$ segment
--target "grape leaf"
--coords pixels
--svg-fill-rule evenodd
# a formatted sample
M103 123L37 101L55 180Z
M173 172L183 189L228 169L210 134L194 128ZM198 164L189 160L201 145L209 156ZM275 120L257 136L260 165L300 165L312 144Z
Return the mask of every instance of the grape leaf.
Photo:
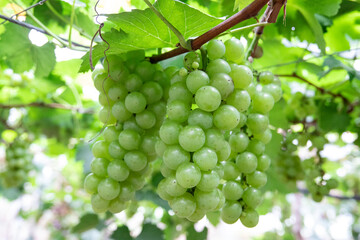
M207 239L208 230L207 227L203 227L205 228L200 232L197 232L194 227L194 225L192 225L187 228L187 239L205 240Z
M289 1L289 3L293 2L296 5L313 12L319 14L327 16L335 16L340 8L340 5L342 0L319 0L315 1L311 0L296 0L294 1Z
M319 110L319 117L318 121L319 127L323 130L327 132L332 131L336 131L340 133L346 131L347 128L350 123L350 117L346 111L346 109L344 109L340 111L338 111L337 106L337 104L333 103L325 104L325 103L320 105Z
M130 240L134 239L130 236L130 232L127 226L124 225L124 226L119 227L114 231L110 237L112 239L119 240L117 239L126 240Z
M143 229L139 236L134 239L139 240L162 240L164 239L163 232L158 228L155 225L151 224L144 224L143 227Z
M87 213L82 216L81 217L79 223L72 228L72 232L77 233L81 233L91 229L92 228L96 227L96 226L99 222L99 218L97 214L89 213Z
M244 8L252 2L254 1L252 0L235 0L234 6L234 10L238 9L239 10L240 10Z
M55 47L52 43L47 43L43 46L39 47L31 43L28 37L30 30L14 24L7 24L5 32L0 36L0 58L5 58L8 65L16 72L20 73L29 70L35 66L35 75L39 77L48 76L55 65L55 55L54 51Z
M220 211L216 211L212 212L207 212L206 215L207 218L212 225L216 227L220 222L220 215L221 215Z
M148 190L140 190L142 191L137 191L135 197L138 201L143 200L151 201L152 202L165 209L165 210L169 210L170 208L167 202L159 197L155 192Z

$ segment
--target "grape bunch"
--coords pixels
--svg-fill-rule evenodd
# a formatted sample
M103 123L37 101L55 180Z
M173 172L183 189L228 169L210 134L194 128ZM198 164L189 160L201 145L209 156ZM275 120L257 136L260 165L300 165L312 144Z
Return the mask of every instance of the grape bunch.
M2 185L7 188L16 187L21 187L27 180L30 172L33 167L32 162L33 156L29 149L29 141L21 136L15 139L6 149L5 156L5 165L0 173L0 177L2 181Z
M91 173L85 178L84 187L87 192L92 194L91 202L94 212L104 212L108 210L113 213L117 213L125 209L133 198L136 191L144 186L146 178L151 172L149 164L156 158L155 146L158 136L158 130L165 116L166 105L163 99L163 88L161 84L167 76L157 65L153 65L146 61L142 61L129 55L127 61L117 56L108 58L109 66L105 65L105 69L94 71L93 76L95 86L99 92L99 102L104 107L100 110L99 117L103 123L108 125L102 135L102 139L97 140L92 147L92 152L95 158L91 163ZM105 70L110 69L109 73Z
M253 227L257 225L259 217L255 209L262 201L262 194L259 189L267 183L267 177L264 172L270 167L270 158L264 154L265 146L271 139L268 114L276 102L281 98L282 92L279 83L271 72L263 72L258 77L259 83L255 81L252 70L245 65L244 54L244 49L239 39L231 38L224 43L218 40L211 40L207 46L207 59L201 61L195 52L188 53L184 59L184 67L174 74L171 78L168 93L166 119L161 126L159 132L160 137L155 146L157 154L163 159L161 169L164 179L160 181L157 191L160 197L168 201L170 206L177 216L196 222L203 218L207 213L220 210L222 220L227 223L234 223L239 219L246 227ZM202 65L206 65L206 69L198 70Z

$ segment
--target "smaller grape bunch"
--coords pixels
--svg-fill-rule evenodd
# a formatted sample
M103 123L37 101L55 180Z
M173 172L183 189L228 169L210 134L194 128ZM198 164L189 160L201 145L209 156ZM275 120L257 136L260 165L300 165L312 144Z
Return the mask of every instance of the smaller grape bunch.
M263 72L259 74L257 82L251 69L245 65L244 54L244 48L238 39L233 38L224 42L217 40L211 40L207 46L207 58L201 60L197 52L190 52L184 58L184 67L175 73L170 80L170 86L168 92L166 119L161 126L159 133L160 138L156 144L156 152L163 161L161 168L164 179L160 181L157 191L160 197L167 201L177 216L196 222L203 218L208 213L220 210L222 220L229 224L235 223L239 219L245 227L255 227L260 219L256 209L262 203L262 192L258 189L266 185L267 179L265 171L269 168L271 160L268 156L264 154L266 144L270 141L272 136L269 126L268 114L276 102L280 100L282 91L278 81L271 72ZM198 69L206 64L206 69Z
M28 180L29 172L33 169L32 158L33 160L33 155L29 150L30 141L23 135L21 135L6 147L5 156L5 163L4 167L0 172L0 176L2 185L7 188L17 187L21 187Z
M134 197L136 191L142 188L145 184L147 176L151 173L150 162L156 159L155 144L158 137L158 129L164 118L166 106L163 100L163 88L161 84L167 76L157 65L153 65L146 61L129 55L125 62L121 57L113 56L108 58L110 72L103 70L109 67L105 64L104 69L99 69L93 73L94 84L99 92L99 103L103 106L99 114L99 120L108 125L102 135L102 139L98 139L92 146L92 152L95 158L91 163L91 173L86 176L84 183L85 190L92 195L91 202L94 211L98 213L108 211L115 213L120 212L128 207Z

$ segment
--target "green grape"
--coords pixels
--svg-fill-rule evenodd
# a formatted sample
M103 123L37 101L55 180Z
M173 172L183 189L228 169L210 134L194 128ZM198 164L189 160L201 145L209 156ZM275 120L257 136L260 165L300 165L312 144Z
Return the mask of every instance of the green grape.
M248 151L256 155L260 155L264 153L265 149L265 144L262 142L258 140L254 139L252 139L249 143L247 150Z
M206 212L207 211L201 210L203 209L196 208L193 214L186 218L190 221L195 223L199 221L205 216Z
M218 205L220 201L220 197L218 193L217 189L213 189L213 190L208 192L204 192L196 188L194 193L194 197L196 201L196 204L197 208L207 211L210 211L216 208Z
M132 117L128 119L128 120L123 123L123 130L132 130L140 134L141 135L143 135L145 131L137 124L136 119L133 115Z
M246 180L248 184L255 188L259 188L265 185L267 181L267 177L265 173L258 171L254 171L254 172L246 176Z
M233 82L231 78L228 74L222 73L216 73L212 75L211 80L211 86L212 86L219 90L220 93L223 100L227 98L234 90L234 86Z
M118 139L121 146L122 147L127 150L135 150L139 148L140 146L141 141L141 137L139 133L134 130L130 129L124 129L120 134Z
M112 114L118 121L123 122L129 119L132 115L132 113L128 111L126 107L125 106L124 102L119 101L114 104L112 108Z
M239 129L243 127L244 126L245 126L247 120L247 116L243 113L240 112L239 115L240 113L240 119L239 123L236 128L240 128Z
M142 62L136 65L135 71L143 80L144 81L150 81L152 80L156 70L155 68L150 62L146 61L142 61Z
M241 186L238 182L232 181L227 181L223 186L222 191L226 200L237 200L241 198L244 192Z
M143 83L142 80L139 75L135 74L130 74L127 78L124 83L125 87L127 90L127 91L131 92L135 91L139 91Z
M91 204L94 211L94 212L99 213L106 212L108 209L110 201L102 198L99 194L93 194L91 198Z
M109 157L108 150L108 143L102 140L100 141L95 142L93 146L92 147L92 152L95 158L107 158Z
M103 158L95 158L91 163L90 167L92 172L98 176L102 177L106 177L107 175L107 168L109 164L109 161L107 159Z
M168 201L174 198L173 196L172 198L172 196L168 194L166 190L167 186L166 181L167 181L165 178L161 180L158 185L156 191L160 198L164 199L162 200L166 200Z
M133 92L129 94L128 94L126 98L125 99L125 106L128 111L134 113L138 113L142 112L145 108L147 103L146 100L145 96L142 93L138 92Z
M131 185L134 189L136 191L142 189L146 183L145 178L141 176L135 175L134 176L134 172L131 172L129 176L125 183Z
M184 84L185 84L186 80L186 76L183 76L179 74L179 71L178 71L171 77L170 81L170 85L174 85L176 83L180 82Z
M264 132L256 134L254 134L254 139L256 139L260 141L265 144L267 144L271 141L272 137L272 134L270 129L266 129Z
M222 146L219 151L216 152L218 157L218 161L224 161L228 160L229 157L231 153L231 147L229 143L227 141L223 140L222 142Z
M213 117L214 125L218 128L222 130L231 130L235 128L239 123L240 119L240 115L237 109L230 105L222 105L214 112Z
M227 74L230 73L231 69L230 66L225 60L221 59L215 59L217 60L210 61L208 65L207 66L206 71L207 73L211 78L214 74L219 73L223 73Z
M206 86L199 88L195 95L195 101L199 108L205 111L210 112L214 111L220 106L221 102L221 95L219 91L215 88L211 86Z
M323 195L321 193L315 192L317 193L312 193L311 195L312 199L316 202L321 202L323 198Z
M248 137L245 133L241 132L234 134L231 135L229 139L229 143L231 147L232 151L239 153L245 151L245 150L248 146L249 142L249 138Z
M260 191L254 188L250 187L248 187L244 192L242 198L244 202L245 202L247 206L254 209L259 206L262 202L262 198L261 193Z
M200 63L201 61L199 54L198 54L195 52L190 52L186 54L184 58L183 64L186 69L191 70L193 69L192 64L194 62L196 62Z
M188 70L186 68L182 67L179 71L179 75L182 77L186 77L188 74Z
M106 127L103 133L104 140L107 142L111 142L117 140L118 138L118 136L120 132L118 131L117 130L115 126L109 126L107 127Z
M219 203L215 209L213 209L213 211L217 211L221 209L225 205L226 201L226 200L222 192L218 187L217 189L220 199Z
M274 84L269 84L264 86L263 85L262 91L267 93L271 94L274 100L274 102L278 102L281 99L282 95L282 91L281 86Z
M127 153L126 153L124 157L124 160L129 169L133 171L140 171L144 169L147 165L147 158L145 154L143 152L139 151L131 151Z
M127 179L130 173L129 169L125 162L122 160L118 159L111 162L110 163L107 168L107 172L110 178L111 178L117 181L123 181Z
M178 123L174 121L168 120L165 122L164 122L160 128L159 133L161 140L165 143L170 145L179 143L178 142L178 139L180 131L182 128L182 126Z
M184 218L191 216L195 211L196 209L196 202L194 198L191 194L186 192L181 196L174 198L169 202L171 207L177 216Z
M176 173L176 178L179 184L180 185L185 188L190 188L194 187L200 182L201 178L201 171L198 166L193 163L188 162L184 162L177 168Z
M99 183L98 188L98 193L100 197L106 200L111 200L117 197L119 194L121 190L120 184L116 181L110 178L105 178Z
M205 134L203 130L199 127L195 126L187 126L182 129L181 130L179 134L179 143L181 147L187 151L192 152L194 152L200 149L205 143Z
M167 145L161 140L159 138L155 144L155 149L156 153L159 157L163 157L163 155L166 149L167 149Z
M188 118L188 124L191 125L195 125L200 127L205 130L211 128L213 125L213 117L211 113L204 111L198 108L191 111L191 112Z
M273 73L268 71L263 71L265 72L261 72L259 76L259 80L261 84L269 84L273 82L274 80L274 75Z
M140 149L149 156L156 156L156 151L155 147L156 143L159 138L159 137L152 135L144 135L143 138Z
M240 203L235 201L227 201L223 207L221 211L221 218L225 223L232 224L236 222L239 219L242 212L242 207Z
M202 173L201 179L200 181L197 185L196 188L202 191L206 192L211 191L217 187L219 185L220 181L220 177L218 173L216 171L212 170L213 171L203 172Z
M100 104L105 107L112 106L114 103L114 101L109 98L107 98L107 97L104 93L100 93L99 96L99 98L98 99Z
M99 120L103 123L107 125L115 124L116 120L114 116L111 113L111 109L110 111L109 107L103 107L99 112Z
M163 153L163 160L166 166L171 169L174 170L175 170L182 164L190 161L190 153L184 150L178 145L173 145L166 148Z
M224 173L222 178L225 180L233 180L237 179L240 175L240 172L238 168L235 164L235 163L231 161L227 161L223 163L223 169Z
M252 113L251 115L250 113L247 119L247 125L251 131L252 133L257 134L263 133L268 127L269 123L269 120L267 116L260 114L256 113Z
M165 163L164 162L163 160L160 167L160 171L161 173L164 177L168 177L176 173L175 172L175 171L167 167Z
M176 100L180 100L187 103L192 103L193 98L192 94L187 88L185 83L183 82L179 82L172 84L169 89L169 100L171 101Z
M233 38L227 40L224 44L226 49L225 54L226 59L229 61L236 62L234 63L240 64L244 62L245 61L244 57L245 55L245 51L243 46L239 39L237 39L233 37Z
M234 106L239 112L243 112L247 110L248 110L249 106L250 106L251 100L249 93L245 90L237 89L235 89L229 96L226 101L227 103L228 104Z
M236 165L240 171L240 172L245 173L250 173L254 171L256 169L257 165L257 159L255 155L253 153L249 152L243 152L236 157Z
M163 119L166 114L166 104L164 102L160 101L161 102L154 103L148 106L147 109L153 112L155 115L158 122L162 122Z
M111 200L108 208L109 211L114 214L119 213L124 210L128 207L128 203L120 200L119 198L114 198L116 199Z
M85 191L91 194L93 194L97 192L97 189L99 184L102 179L95 175L96 174L91 173L87 175L84 181L84 187Z
M118 197L119 199L119 200L123 201L127 201L132 200L135 196L135 192L133 186L129 184L125 184L121 183L121 191Z
M264 154L258 157L258 159L257 170L265 172L263 171L265 171L270 167L271 161L270 157L267 155Z
M240 220L242 224L246 227L250 228L254 227L258 224L259 220L259 216L257 212L253 209L249 208L245 208L240 217Z
M273 107L275 102L274 103L274 99L271 94L264 92L258 92L253 96L252 101L253 111L258 112L264 114L268 113Z
M253 75L251 69L246 66L242 65L231 64L231 71L229 74L229 75L232 79L233 80L235 89L244 89L248 87L253 80Z
M338 187L338 181L336 179L332 178L328 180L327 179L326 185L327 185L329 189L334 189Z
M174 121L181 123L187 120L190 113L190 107L184 102L180 100L175 100L167 104L167 112L168 118Z
M245 88L246 92L247 91L251 98L255 97L254 96L257 92L257 87L256 83L252 82L251 82L248 87Z
M167 193L171 196L176 197L183 195L186 191L186 188L184 188L178 184L178 183L175 176L173 175L172 175L166 178L166 189Z
M115 83L112 79L108 78L107 77L107 73L102 73L104 74L99 74L95 76L94 81L94 85L97 90L101 93L106 93Z
M136 122L141 128L145 129L149 129L153 127L155 125L156 121L156 117L154 113L148 110L145 110L140 113L136 114L135 120L136 118Z
M193 162L196 163L199 168L203 171L208 171L214 168L215 168L216 164L217 164L218 160L216 152L212 149L207 147L204 147L200 149L193 154Z
M141 88L140 92L142 93L146 100L147 104L151 104L160 101L163 96L163 90L160 84L153 81L151 81L144 83L144 84Z
M203 71L199 70L195 70L188 75L186 79L186 85L188 89L191 93L195 94L198 89L204 86L209 84L210 81L208 75Z
M207 55L210 60L216 60L214 59L222 58L225 54L225 46L223 42L219 40L213 39L209 41L207 45Z

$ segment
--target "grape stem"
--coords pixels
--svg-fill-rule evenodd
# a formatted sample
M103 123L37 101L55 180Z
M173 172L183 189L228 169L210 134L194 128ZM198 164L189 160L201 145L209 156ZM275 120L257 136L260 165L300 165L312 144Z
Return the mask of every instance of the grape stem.
M20 104L0 104L0 109L22 108L29 107L35 107L46 108L59 109L70 110L83 114L92 114L94 113L93 109L86 109L69 105L65 105L57 103L52 103L36 102L32 102L34 103Z
M195 39L191 43L191 49L196 50L200 48L204 44L241 22L256 16L261 9L270 1L268 0L255 0L246 7L240 11L208 31ZM177 48L163 54L150 57L150 62L155 63L176 56L189 51L181 46ZM280 3L284 3L285 0L278 0L273 6L273 12L279 12L282 6ZM274 14L269 20L268 22L272 23L276 21L277 15Z

